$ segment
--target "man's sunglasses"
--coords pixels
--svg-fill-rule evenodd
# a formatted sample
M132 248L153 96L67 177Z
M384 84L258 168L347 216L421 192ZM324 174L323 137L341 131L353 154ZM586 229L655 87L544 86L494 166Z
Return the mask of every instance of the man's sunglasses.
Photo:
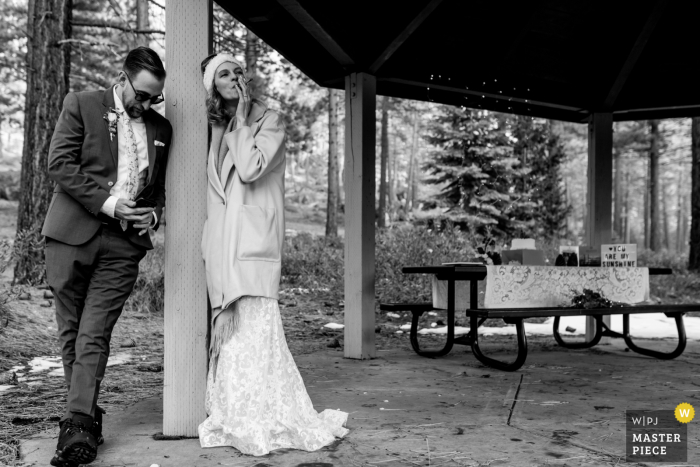
M147 93L137 90L134 86L127 72L124 72L131 86L135 93L135 100L139 102L143 102L148 101L153 105L158 104L164 101L164 97L162 93L157 96L151 96Z

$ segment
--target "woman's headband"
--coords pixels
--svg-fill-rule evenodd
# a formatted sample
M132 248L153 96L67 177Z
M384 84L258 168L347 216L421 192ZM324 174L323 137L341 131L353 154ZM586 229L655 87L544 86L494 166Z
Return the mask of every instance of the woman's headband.
M206 65L203 74L203 84L209 95L211 95L214 83L214 76L216 71L220 65L227 62L231 62L244 69L244 68L231 54L225 53L219 53L212 58Z

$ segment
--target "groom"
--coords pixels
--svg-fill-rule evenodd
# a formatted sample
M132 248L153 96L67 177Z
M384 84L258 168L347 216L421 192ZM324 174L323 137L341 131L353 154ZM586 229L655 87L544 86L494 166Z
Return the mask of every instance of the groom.
M150 107L163 101L163 90L166 73L158 55L150 48L140 47L129 52L116 85L104 91L67 93L50 145L48 166L49 176L56 184L42 233L46 238L47 280L55 296L58 331L68 392L66 413L61 419L57 451L50 465L69 467L91 462L96 458L98 445L102 443L102 410L97 405L99 390L109 356L111 333L137 278L139 262L153 246L147 231L158 227L165 201L165 173L172 132L170 123Z

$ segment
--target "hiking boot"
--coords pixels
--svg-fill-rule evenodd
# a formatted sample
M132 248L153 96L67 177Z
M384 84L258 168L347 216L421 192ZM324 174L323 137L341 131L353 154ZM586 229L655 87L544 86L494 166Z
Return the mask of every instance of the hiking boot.
M107 412L99 406L96 406L95 413L95 417L90 431L95 439L98 447L104 443L104 438L102 434L102 426L103 428L102 416Z
M81 464L87 464L93 462L97 455L97 443L95 438L87 427L82 423L67 419L60 423L59 439L55 455L50 462L51 465L57 467L77 467Z

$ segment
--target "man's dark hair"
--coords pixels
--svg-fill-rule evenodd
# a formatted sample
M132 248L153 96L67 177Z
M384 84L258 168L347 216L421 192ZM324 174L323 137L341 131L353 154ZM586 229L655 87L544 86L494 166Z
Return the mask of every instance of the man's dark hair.
M130 51L127 56L123 66L124 71L129 74L129 78L133 79L140 71L144 70L149 72L155 76L158 80L163 80L167 76L161 60L155 51L145 46L140 46Z

